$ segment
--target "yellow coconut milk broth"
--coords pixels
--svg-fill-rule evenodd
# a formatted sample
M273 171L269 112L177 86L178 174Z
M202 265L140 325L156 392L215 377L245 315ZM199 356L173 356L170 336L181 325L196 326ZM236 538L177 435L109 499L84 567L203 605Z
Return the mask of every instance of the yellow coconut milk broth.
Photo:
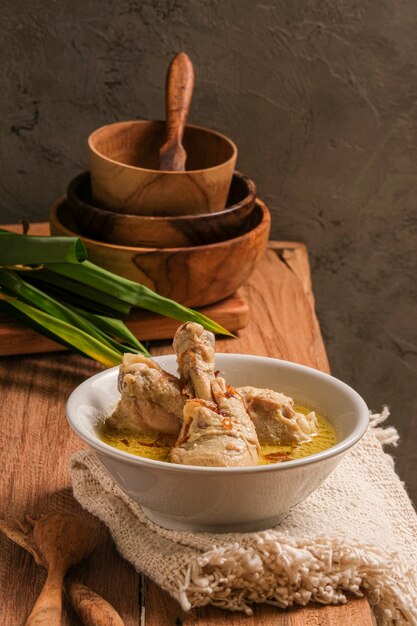
M154 460L170 462L169 453L176 441L176 437L171 437L153 434L133 434L129 431L121 431L110 428L104 424L99 430L99 435L102 441L115 448L134 455L152 459Z
M133 434L129 432L118 431L103 425L99 430L99 435L102 441L115 448L135 455L161 461L170 462L169 453L175 442L175 437L151 434ZM316 412L318 423L318 434L311 441L295 446L289 446L265 445L261 446L260 464L268 464L295 459L311 455L326 449L334 445L336 441L334 429L325 418ZM301 406L295 406L295 410L306 414L311 410Z

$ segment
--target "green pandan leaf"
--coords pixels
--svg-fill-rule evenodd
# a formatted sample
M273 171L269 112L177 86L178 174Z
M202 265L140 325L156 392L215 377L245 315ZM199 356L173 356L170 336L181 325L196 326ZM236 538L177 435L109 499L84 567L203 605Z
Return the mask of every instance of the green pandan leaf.
M0 266L27 265L39 265L48 263L63 262L73 264L77 264L87 259L87 251L84 244L80 238L74 237L48 237L21 235L1 230L0 233Z
M34 327L36 330L45 329L47 335L54 338L59 343L63 343L63 345L72 347L107 367L111 367L120 364L122 360L122 353L109 346L76 327L23 302L4 293L0 293L0 298L12 309L17 310L20 314L19 318L23 317L28 325Z
M82 264L76 265L64 263L58 263L46 266L51 272L80 282L108 294L134 306L146 309L158 314L185 322L192 321L200 323L207 329L219 334L234 336L230 332L203 314L175 302L158 294L145 286L114 274L85 260Z

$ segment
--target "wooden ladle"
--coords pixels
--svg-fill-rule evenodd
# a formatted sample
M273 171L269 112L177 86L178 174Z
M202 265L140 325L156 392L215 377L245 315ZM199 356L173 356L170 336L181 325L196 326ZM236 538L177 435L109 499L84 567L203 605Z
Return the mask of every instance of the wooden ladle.
M80 582L72 575L66 577L66 587L68 595L76 612L86 626L124 626L122 619L115 609L103 598L92 590ZM11 540L31 554L38 565L46 568L46 564L43 560L33 536L33 529L32 524L19 521L12 523L0 519L0 531L4 534Z
M175 56L170 65L168 70L166 88L166 115L167 137L166 141L160 150L160 169L166 171L184 171L187 155L182 143L185 126L191 102L194 84L194 71L192 63L186 53L181 52Z

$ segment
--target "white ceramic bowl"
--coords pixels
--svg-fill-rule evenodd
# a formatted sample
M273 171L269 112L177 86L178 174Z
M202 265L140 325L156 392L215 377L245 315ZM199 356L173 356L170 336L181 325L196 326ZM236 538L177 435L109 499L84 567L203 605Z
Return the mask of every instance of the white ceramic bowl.
M336 429L337 444L322 452L292 461L255 467L223 468L186 466L141 458L113 448L100 440L94 429L98 412L118 398L117 385L118 368L112 368L87 379L72 392L67 404L67 417L72 428L94 451L97 457L112 477L131 498L140 504L148 517L159 525L171 529L204 532L255 531L275 526L288 514L289 510L315 490L337 465L349 448L361 438L367 429L369 414L365 402L352 388L335 378L308 367L280 360L257 356L230 354L216 354L216 367L225 375L227 382L235 386L249 385L274 389L291 396L299 403L317 410L327 418ZM172 373L176 373L176 362L174 354L156 358L162 367Z

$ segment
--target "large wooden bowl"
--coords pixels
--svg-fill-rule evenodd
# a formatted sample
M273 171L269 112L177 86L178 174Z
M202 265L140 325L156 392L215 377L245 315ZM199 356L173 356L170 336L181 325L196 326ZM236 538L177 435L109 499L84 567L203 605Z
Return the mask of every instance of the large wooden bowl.
M150 121L130 121L106 125L93 132L88 139L92 189L94 205L117 212L144 215L172 215L217 212L225 208L230 185L237 157L237 148L231 140L217 132L195 126L186 126L182 143L187 153L186 171L160 171L159 166L159 150L166 140L166 127L164 122Z
M226 209L220 212L196 215L159 217L122 214L92 206L90 176L89 172L84 172L73 179L68 186L67 195L73 218L81 235L103 242L131 246L162 247L185 247L218 242L242 235L252 229L254 217L252 213L256 196L256 187L254 181L235 171L232 181Z
M268 239L270 227L270 215L268 207L258 198L254 208L255 224L252 230L239 237L218 243L186 248L160 248L128 247L108 244L83 237L91 261L117 274L141 283L155 290L160 294L173 299L185 305L195 307L207 305L223 299L235 292L247 279L264 254ZM65 198L62 198L53 205L50 214L51 235L66 236L75 236L79 234L72 218L69 206Z

